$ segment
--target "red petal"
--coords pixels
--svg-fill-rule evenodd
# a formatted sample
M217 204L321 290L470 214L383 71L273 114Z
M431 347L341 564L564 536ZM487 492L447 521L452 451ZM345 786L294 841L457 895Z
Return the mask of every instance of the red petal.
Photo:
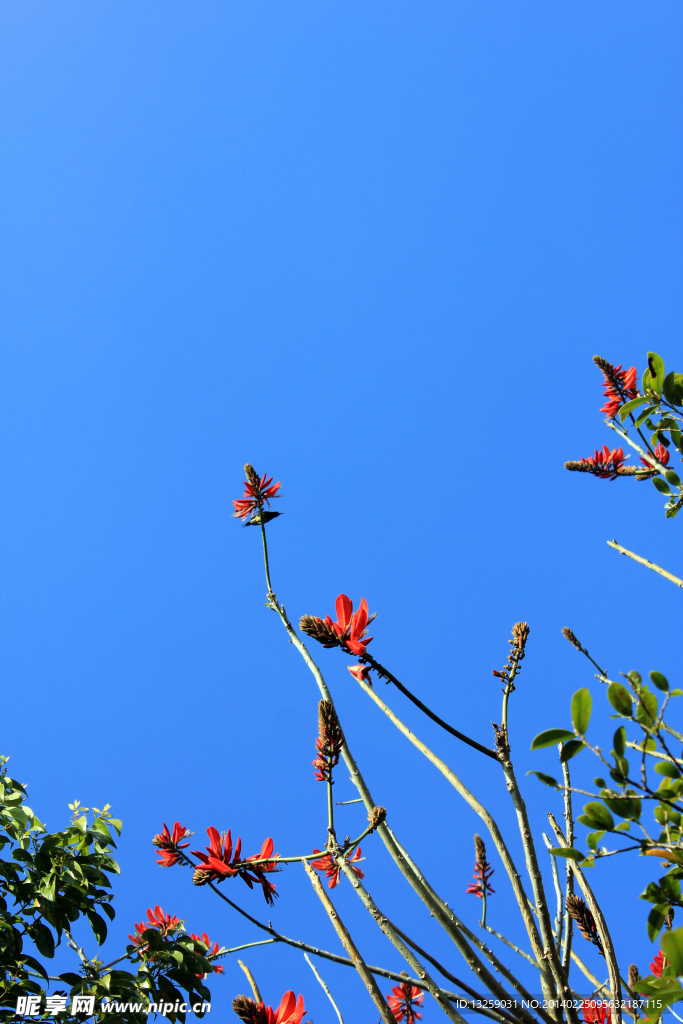
M343 632L348 631L353 610L353 604L350 598L346 594L341 594L337 597L335 605L337 614L337 620Z

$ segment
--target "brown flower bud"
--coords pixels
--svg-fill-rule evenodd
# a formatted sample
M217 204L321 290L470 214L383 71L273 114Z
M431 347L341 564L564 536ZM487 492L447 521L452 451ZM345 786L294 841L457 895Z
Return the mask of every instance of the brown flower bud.
M629 988L634 989L635 986L639 979L639 972L637 966L634 964L630 964L628 972L628 982Z
M305 615L301 617L299 626L302 632L312 637L325 646L328 647L340 646L340 639L330 625L318 617L314 617L309 615Z
M475 853L475 861L478 866L487 866L485 844L481 837L477 834L474 835Z
M530 630L530 628L526 622L517 622L512 629L512 634L516 645L520 650L524 650Z
M562 634L568 642L569 642L577 649L581 651L582 650L582 646L577 638L573 632L569 627L562 627Z
M573 894L569 894L566 899L566 908L571 918L575 920L579 929L584 937L595 945L602 951L602 944L593 915L591 911L583 899Z
M193 885L200 886L207 884L210 880L210 872L197 867L193 874L192 881Z
M252 999L244 995L240 995L233 1000L232 1007L236 1015L246 1024L268 1024L268 1019L264 1006L258 1004Z
M368 816L368 821L371 828L375 830L386 820L386 809L382 806L374 806Z
M598 355L594 355L593 361L607 377L613 376L614 367L609 361Z
M247 463L244 467L245 476L254 489L257 495L260 491L260 478L259 476L251 465Z

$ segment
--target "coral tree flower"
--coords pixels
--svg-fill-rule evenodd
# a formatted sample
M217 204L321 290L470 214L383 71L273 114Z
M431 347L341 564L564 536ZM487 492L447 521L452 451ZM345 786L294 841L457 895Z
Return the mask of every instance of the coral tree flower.
M319 781L327 781L332 782L332 770L338 763L344 740L343 734L333 703L325 700L320 700L318 708L318 717L319 735L315 742L317 753L316 759L312 763L315 769L315 778Z
M254 883L261 884L266 902L272 905L277 894L274 887L265 877L265 872L275 872L280 870L277 866L277 854L271 860L274 844L272 838L265 839L260 853L241 860L241 838L238 839L233 852L233 848L230 829L222 836L213 826L206 829L210 840L210 846L206 848L206 853L199 851L191 851L202 862L195 870L195 884L204 884L210 881L222 882L225 878L239 875L251 889ZM246 865L254 861L264 861L252 866L247 870Z
M220 948L217 942L213 942L213 949L211 941L206 933L204 933L200 936L192 933L190 937L194 941L202 943L207 949L205 957L210 957L218 953ZM224 965L215 965L213 968L213 973L220 974L224 972ZM197 975L197 977L202 979L207 975L203 974Z
M353 666L347 666L348 670L358 681L367 683L367 685L372 686L372 681L370 677L370 668L360 663Z
M617 367L600 357L596 357L595 362L603 372L605 385L604 396L607 400L606 404L599 410L610 418L614 418L621 406L638 395L637 382L637 374L635 365L628 370L622 370L621 364Z
M244 519L259 510L263 509L264 503L270 506L270 498L279 497L277 493L282 483L272 484L273 477L267 478L265 473L261 479L251 465L246 464L244 468L246 476L244 498L232 501L235 510L233 516Z
M489 880L494 872L486 857L486 851L484 842L479 835L475 835L474 839L475 843L475 855L474 883L469 883L465 893L474 894L479 898L483 898L484 894L494 893L495 891L490 885Z
M392 994L387 995L387 1002L398 1023L405 1019L406 1024L414 1024L416 1019L421 1019L422 1015L415 1007L423 1003L424 996L421 990L407 982L392 987Z
M668 463L670 458L670 452L659 442L653 451L656 461L665 467ZM658 473L657 467L653 466L652 462L649 458L645 458L641 456L640 461L647 469Z
M312 866L320 871L324 871L328 882L328 888L333 889L339 884L341 876L341 868L329 853L322 857L311 861ZM364 876L363 870L355 866L353 862L357 862L361 857L361 848L358 847L353 857L346 858L356 876L361 880ZM323 853L323 851L314 848L313 853Z
M245 996L239 996L232 1002L233 1010L245 1024L301 1024L305 1012L303 995L299 995L298 1000L293 991L288 991L284 995L277 1009L267 1006L263 1002L257 1003L252 999Z
M347 595L341 593L335 601L337 618L334 622L329 615L323 619L306 615L301 618L300 627L306 634L316 639L326 648L338 646L359 656L365 655L367 646L374 638L366 636L368 625L376 618L376 613L369 617L366 599L361 599L359 610L353 613L353 603Z
M590 472L600 478L610 479L615 480L619 472L623 467L624 457L624 453L621 447L613 449L611 452L605 444L601 451L596 450L594 457L581 458L580 463Z
M660 950L650 965L651 973L656 977L661 979L666 963L663 951Z
M582 1012L584 1021L588 1024L604 1024L607 1020L607 1024L611 1024L611 1010L606 1003L595 999L588 999L583 1001L582 1006Z
M176 821L172 833L168 829L167 825L163 823L163 832L154 836L153 845L157 847L161 854L161 858L157 862L160 866L169 867L183 862L184 856L180 851L189 846L189 843L180 843L182 839L193 835L188 829Z
M163 937L178 929L181 923L180 919L176 916L172 916L164 913L161 906L157 905L153 911L150 907L147 911L148 923L142 922L135 924L135 928L136 934L128 936L135 945L142 946L142 935L147 929L154 928L158 930Z

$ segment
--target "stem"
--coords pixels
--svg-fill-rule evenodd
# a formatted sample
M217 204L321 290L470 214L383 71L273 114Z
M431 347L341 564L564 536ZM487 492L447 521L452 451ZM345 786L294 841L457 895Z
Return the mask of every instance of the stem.
M635 561L651 569L665 578L669 580L679 587L683 588L683 580L675 576L648 560L624 548L614 540L606 543L611 547L623 554L631 558Z
M556 857L551 856L550 858L557 903L557 910L554 929L554 935L556 947L561 949L562 943L563 915L564 908L562 892L559 878L559 874ZM551 849L553 844L547 835L543 832L543 838L546 845L547 849Z
M554 999L543 947L518 873L495 820L444 762L440 759L402 723L374 691L361 680L359 684L366 693L378 706L406 738L430 760L486 824L509 877L522 915L539 968L544 989L544 996L549 1000Z
M238 963L244 972L250 985L251 986L254 998L258 1004L263 1002L261 995L256 982L248 967L242 961L238 959Z
M338 851L335 859L363 903L382 931L407 961L446 1015L455 1024L465 1024L464 1019L445 996L411 950L393 928L390 922L379 910L365 888L343 856Z
M485 876L482 883L482 915L480 924L482 928L486 928L486 921L487 899L487 884Z
M570 846L573 847L574 839L574 827L569 767L567 762L562 763L564 787L564 812L567 840ZM561 952L563 968L568 981L572 955L573 920L567 909L565 900L564 917L564 935ZM567 896L574 894L574 878L570 863L566 864L566 883L565 888Z
M363 981L385 1024L396 1024L396 1020L378 986L375 980L357 949L348 931L341 920L322 884L318 876L305 861L304 866L314 889L324 907L337 934Z
M228 955L242 950L248 948L274 943L278 941L277 939L267 939L265 940L261 940L249 943L228 949L222 955Z
M344 1024L342 1016L326 984L318 972L316 968L310 959L307 953L304 953L304 957L327 996L334 1009L340 1024Z
M394 684L408 699L432 720L449 733L468 745L492 758L497 759L496 752L472 739L451 726L437 715L399 681L396 677L373 658L370 654L366 653L359 660L374 669L379 676Z
M607 964L610 981L610 995L612 1003L612 1018L613 1024L622 1024L621 1003L621 981L618 965L614 948L605 919L592 891L581 869L575 861L567 858L595 920ZM568 843L553 815L549 813L548 817L558 842L560 846L567 847Z
M522 957L534 967L537 968L538 966L537 962L528 954L513 943L500 933L488 925L484 924L482 926L486 931L495 936L506 945Z
M261 531L263 547L265 573L267 585L267 593L269 602L275 597L270 580L269 562L265 526L263 522L261 522Z

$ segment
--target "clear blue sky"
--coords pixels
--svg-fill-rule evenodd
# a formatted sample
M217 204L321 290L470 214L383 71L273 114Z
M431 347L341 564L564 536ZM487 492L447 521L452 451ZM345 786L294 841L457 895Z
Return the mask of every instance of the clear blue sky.
M156 868L150 840L163 821L233 829L253 852L269 834L284 855L324 842L324 790L311 779L317 692L264 600L258 536L229 517L247 460L283 481L282 517L271 528L274 585L291 615L327 613L342 590L379 612L372 651L447 718L487 743L500 700L491 670L502 666L513 621L530 621L529 651L510 717L517 771L551 768L551 755L528 753L534 733L566 721L570 693L587 684L602 709L605 695L559 631L568 624L610 671L657 668L675 679L682 657L674 588L606 548L609 537L681 572L680 521L666 522L652 485L602 482L565 473L562 465L610 439L600 417L600 376L589 360L595 352L642 370L648 347L681 366L681 110L683 10L677 1L311 3L52 0L1 7L2 272L1 476L3 743L17 777L30 783L31 805L56 829L75 796L88 806L109 801L124 822L112 949L155 902L228 946L260 937L182 871ZM464 892L472 872L474 817L364 699L339 652L316 650L373 793L436 887L472 923L479 908ZM462 964L396 873L377 838L363 845L367 884L380 906L461 974ZM615 921L623 962L648 967L642 864L620 864L618 887L604 864L592 876ZM420 718L395 691L384 691L394 707L479 792L507 829L515 828L499 773ZM303 992L316 1024L329 1024L332 1011L299 952L263 948L244 955L271 1003L289 986ZM300 870L280 874L273 923L286 932L338 951L340 947ZM403 968L344 885L338 904L369 960ZM374 1020L359 980L347 968L321 965L350 1022ZM214 1022L227 1020L230 1000L246 986L234 956L214 984ZM522 938L496 856L491 922ZM536 826L559 799L530 778L527 790ZM267 919L265 903L238 881L225 883L242 905ZM344 808L350 833L360 832L363 810ZM337 799L355 795L341 772Z

